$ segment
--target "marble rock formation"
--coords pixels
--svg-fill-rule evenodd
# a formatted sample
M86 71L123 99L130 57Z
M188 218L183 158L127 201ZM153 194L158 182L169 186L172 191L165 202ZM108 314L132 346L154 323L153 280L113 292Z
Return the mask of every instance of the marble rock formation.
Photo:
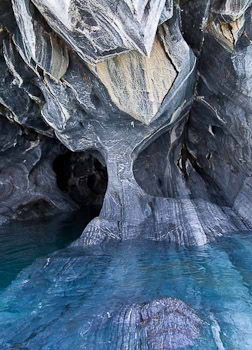
M252 104L250 67L252 54L251 0L204 0L200 1L174 0L98 0L92 1L66 0L58 2L47 0L2 0L0 6L0 93L1 121L7 126L2 148L11 143L14 155L8 152L8 161L15 164L11 174L6 170L7 158L0 157L5 171L0 173L1 186L8 182L11 175L15 196L8 192L0 203L4 207L3 220L10 212L17 213L17 207L12 205L13 201L23 207L27 202L22 193L28 194L17 185L20 177L28 177L29 188L33 188L34 179L29 175L19 175L19 162L28 164L31 170L38 160L29 160L29 150L40 153L36 159L44 159L40 171L52 174L46 178L52 193L57 193L51 201L42 176L36 189L29 192L36 198L43 198L43 213L50 204L62 211L85 204L101 204L104 199L100 215L87 226L80 239L73 245L87 245L99 243L112 238L117 240L144 237L149 239L173 241L180 244L201 245L214 240L226 232L251 229L252 223L250 212L251 174L251 120ZM85 165L77 177L67 173L76 166L77 159ZM63 163L59 161L60 152L54 151L60 143L68 155ZM36 141L27 141L25 134L27 128L36 134ZM16 148L14 127L19 129L20 149ZM65 190L77 185L78 193ZM24 169L20 174L30 174L30 170ZM62 190L62 182L68 183Z
M186 348L195 345L195 341L200 337L201 329L203 322L193 309L180 300L172 298L165 298L141 304L135 304L126 306L110 319L104 315L104 321L99 320L99 326L94 327L94 331L97 332L97 328L105 329L110 328L114 331L114 325L118 324L117 332L111 332L113 335L109 344L108 349L117 349L121 348L138 349L146 350L151 349L156 350L160 349L167 350L173 350ZM99 342L92 342L90 349L99 349ZM106 349L106 348L103 343L101 348Z
M26 128L22 128L15 123L11 123L4 117L0 114L0 186L1 190L0 195L0 221L4 222L10 219L28 219L44 215L57 213L62 210L70 211L78 208L77 204L73 202L69 196L61 191L56 185L56 176L52 168L52 160L59 154L63 153L62 146L55 140L46 138L37 134Z

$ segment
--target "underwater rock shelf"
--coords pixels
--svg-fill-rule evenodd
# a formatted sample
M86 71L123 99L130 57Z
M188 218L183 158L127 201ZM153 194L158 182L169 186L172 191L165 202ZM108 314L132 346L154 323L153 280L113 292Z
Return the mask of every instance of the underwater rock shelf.
M100 208L100 215L90 222L75 245L87 245L100 243L111 238L121 240L143 237L154 240L163 240L189 245L203 245L228 232L252 229L252 217L250 213L252 188L251 175L251 136L252 90L250 69L252 52L251 0L209 0L196 1L148 0L93 1L65 0L58 2L46 0L2 0L0 7L0 223L15 219L23 220L76 209L88 204Z
M180 247L175 244L141 239L121 241L112 240L107 243L90 247L71 247L41 258L21 272L14 282L5 290L0 290L0 350L20 349L35 350L67 350L71 349L106 350L126 349L131 350L203 350L235 349L250 350L252 342L251 250L252 246L252 236L249 232L226 235L215 242L199 247ZM70 219L68 225L73 226Z

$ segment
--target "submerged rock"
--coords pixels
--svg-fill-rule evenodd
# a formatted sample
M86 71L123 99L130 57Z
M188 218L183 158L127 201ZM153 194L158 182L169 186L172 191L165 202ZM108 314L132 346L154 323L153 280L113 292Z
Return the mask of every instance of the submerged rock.
M99 320L99 325L93 326L94 330L96 327L107 330L111 328L111 336L109 342L109 349L118 349L122 348L148 350L148 349L157 350L161 349L166 350L185 349L189 346L193 346L200 336L201 330L203 323L195 311L183 302L173 298L165 298L141 304L135 304L124 307L120 312L110 315L106 314L102 317L103 321ZM90 344L90 350L99 349L99 342L94 342ZM106 341L103 345L104 349L106 348ZM113 332L116 327L117 331Z
M191 255L196 254L198 263L204 248L189 254L172 245L154 244L147 240L120 242L114 242L101 246L63 249L47 257L38 259L34 264L26 268L9 287L1 293L0 316L0 349L24 348L37 350L43 348L53 350L69 349L72 345L77 349L101 350L136 349L171 350L180 349L188 350L192 347L198 350L209 344L211 349L215 349L209 321L209 308L206 301L198 293L202 280L192 279L188 273L183 281L184 269L177 268L182 264L191 260ZM203 267L193 265L194 273ZM168 297L177 293L179 288L178 298ZM216 278L216 272L211 271L211 277ZM190 293L183 293L184 288L190 290ZM190 263L186 264L190 272Z

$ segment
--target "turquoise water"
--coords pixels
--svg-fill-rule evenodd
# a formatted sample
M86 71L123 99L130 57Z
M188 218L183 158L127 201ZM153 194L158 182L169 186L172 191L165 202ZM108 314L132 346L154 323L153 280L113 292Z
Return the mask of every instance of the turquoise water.
M180 299L196 310L204 322L201 337L190 350L252 350L252 232L231 234L215 243L198 248L180 248L160 242L146 241L110 242L99 247L67 248L37 260L31 265L22 271L7 289L3 290L0 296L0 349L35 350L39 349L54 350L82 349L91 350L114 350L113 344L109 341L116 327L103 319L109 319L124 306L134 303L141 303L170 296ZM8 264L6 259L6 274L8 275ZM128 347L127 350L136 350L141 349ZM22 253L22 244L18 248ZM61 237L56 235L60 242ZM1 271L1 277L5 272Z
M70 214L63 214L39 220L26 222L17 222L5 225L0 227L0 291L8 286L21 270L32 263L36 258L47 255L57 250L67 247L71 242L79 237L85 226L90 220L90 213L88 209L85 209L84 212L77 212Z

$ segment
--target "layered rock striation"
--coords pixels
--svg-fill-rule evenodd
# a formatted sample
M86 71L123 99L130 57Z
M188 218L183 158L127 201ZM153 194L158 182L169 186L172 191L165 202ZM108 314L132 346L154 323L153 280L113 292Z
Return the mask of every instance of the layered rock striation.
M1 201L3 222L7 218L25 217L16 213L25 207L28 217L34 216L36 211L29 210L31 204L40 201L38 215L59 210L70 210L86 204L102 206L100 215L89 224L75 245L97 244L109 239L121 240L142 237L155 240L164 240L191 245L202 245L230 231L251 229L252 223L250 214L251 106L250 70L252 33L251 20L251 0L231 0L177 1L168 0L130 1L91 1L65 0L57 3L50 0L3 0L0 6L0 102L1 124L5 128L1 151L1 162L4 169L0 174L0 186L11 186L15 190L6 189ZM35 181L34 173L45 174ZM26 185L17 185L21 178Z

